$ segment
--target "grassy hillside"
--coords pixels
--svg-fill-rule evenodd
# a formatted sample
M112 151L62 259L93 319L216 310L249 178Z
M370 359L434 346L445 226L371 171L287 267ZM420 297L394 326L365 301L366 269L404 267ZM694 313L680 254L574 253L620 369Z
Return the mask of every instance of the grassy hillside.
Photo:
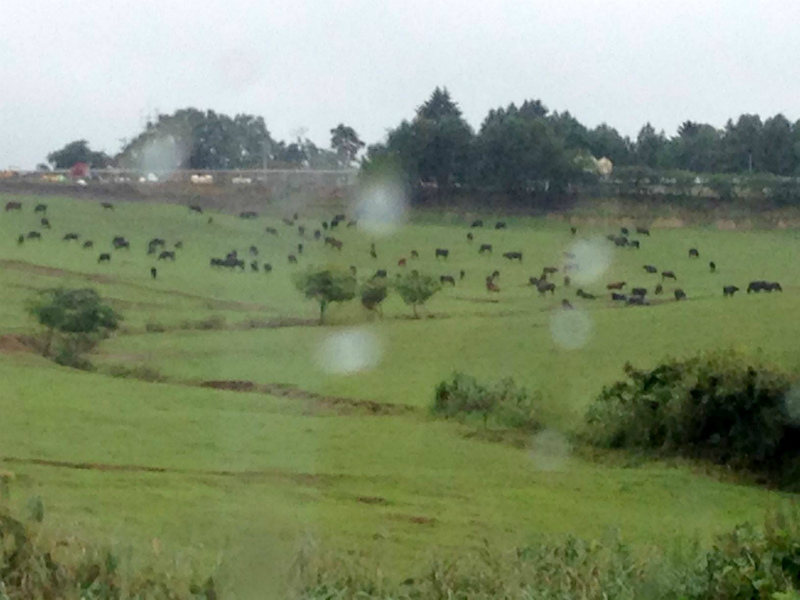
M575 238L562 225L532 220L508 220L508 230L475 230L475 242L466 241L467 226L429 220L405 225L388 237L373 237L360 229L339 229L342 253L314 241L310 234L324 215L300 215L308 230L303 240L276 215L249 221L225 215L196 215L179 206L118 203L112 212L86 200L23 198L23 212L0 214L0 357L1 468L14 472L13 501L39 494L61 524L119 543L148 548L153 542L210 564L222 554L226 571L254 573L262 561L282 572L298 547L313 537L331 548L356 549L394 570L437 547L448 553L489 540L506 546L566 533L597 538L614 529L639 547L698 537L702 542L744 520L755 521L786 497L681 463L644 463L607 455L595 461L569 443L588 404L603 385L617 379L626 360L647 367L667 355L680 356L703 349L735 345L788 368L799 371L800 239L795 231L726 232L709 229L654 230L638 250L613 248L602 229L580 231ZM34 331L23 304L37 289L58 285L95 287L124 314L126 331L103 343L93 357L100 373L72 372L19 349L10 336ZM413 248L421 254L407 266L436 275L466 273L464 280L433 297L420 320L409 319L411 310L391 295L379 320L355 303L331 309L332 325L316 327L317 308L295 292L291 275L309 265L356 265L361 279L384 267L392 279ZM492 442L465 426L434 420L427 413L435 384L456 369L488 381L509 377L542 394L540 412L546 431L523 445ZM564 267L564 252L576 253L588 280L580 285L600 298L582 301L556 277L557 294L542 298L526 282L546 265ZM644 263L675 271L679 279L648 307L620 307L607 298L605 284L619 279L651 289L660 278L643 272ZM208 258L258 245L260 263L271 262L272 274L211 270ZM111 378L102 371L117 363L159 368L166 384ZM722 285L745 286L752 279L780 280L784 294L722 297ZM151 237L184 242L174 264L155 261L144 252ZM52 229L41 240L16 244L18 234L40 228L32 206L45 200ZM245 393L199 387L210 380L251 381L267 393ZM344 352L372 367L349 375L330 370ZM335 335L356 330L373 344L337 347ZM499 268L501 293L488 295L483 279ZM96 243L91 251L60 238L73 231ZM109 250L114 235L130 238L132 250ZM299 241L305 245L297 267L286 262ZM221 316L211 330L197 331L196 321ZM690 296L687 302L672 301L671 290L679 285ZM500 257L509 250L524 252L522 265ZM492 243L494 255L478 255L479 243ZM111 264L97 264L99 252L113 252ZM437 247L450 249L447 261L433 258ZM558 308L565 297L577 307L573 312ZM699 261L687 257L690 246L700 249ZM267 225L279 229L277 238L263 232ZM708 260L717 262L717 274L709 273ZM150 266L160 269L157 280L150 279ZM367 251L374 240L378 259Z

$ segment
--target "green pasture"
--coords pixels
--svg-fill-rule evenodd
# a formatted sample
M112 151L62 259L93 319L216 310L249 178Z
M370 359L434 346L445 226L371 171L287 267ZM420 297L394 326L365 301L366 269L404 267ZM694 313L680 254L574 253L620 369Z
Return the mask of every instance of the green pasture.
M35 331L24 306L35 290L58 285L95 287L125 315L125 330L102 343L93 357L98 374L63 369L39 357L0 346L0 468L15 473L12 501L39 494L59 527L147 551L156 537L162 547L209 565L221 557L225 570L256 572L262 561L280 573L298 548L313 538L325 548L362 551L390 571L433 551L451 553L488 541L508 547L551 535L603 536L614 530L641 548L697 539L702 542L744 520L756 521L786 497L689 464L642 462L620 456L593 458L572 443L586 407L604 385L618 378L626 361L647 367L662 358L722 347L737 347L791 370L800 371L800 238L796 231L720 231L709 228L653 230L640 249L616 249L603 238L617 227L582 229L573 237L564 222L509 218L507 230L476 229L474 242L467 242L468 220L412 218L389 235L372 235L362 228L336 230L345 247L337 253L309 235L327 215L299 215L307 230L304 240L276 214L249 221L225 214L196 215L181 206L119 202L111 212L94 202L57 198L3 198L23 200L22 213L0 213L0 339ZM553 456L534 439L523 447L476 436L472 427L434 420L427 411L435 384L458 369L487 381L510 377L541 395L540 414L548 436L561 441ZM390 294L380 319L353 303L331 308L328 326L317 327L318 306L301 298L292 285L292 274L312 265L355 265L362 281L381 267L394 279L400 257L422 272L455 275L457 286L443 288L414 321L411 310ZM648 307L621 307L609 300L604 285L615 280L652 289L661 278L644 273L644 263L675 271L679 279ZM542 298L526 281L546 266L563 267L572 252L597 275L566 290L558 273L556 294ZM259 247L258 263L271 262L272 274L210 269L209 259L236 248L244 258L250 244ZM208 380L247 381L317 394L311 397L242 393L197 387ZM117 364L154 366L169 380L159 384L105 376L102 371ZM151 237L184 242L174 264L155 261L144 252ZM752 279L779 280L785 292L747 296L743 291ZM361 399L411 408L380 415L358 406ZM332 368L345 353L365 368L344 374ZM46 201L52 230L42 231L32 207ZM60 238L73 231L95 242L92 251ZM336 346L337 337L355 332L371 344ZM484 277L498 268L500 294L486 292ZM193 322L223 316L223 328L197 330ZM18 234L41 230L44 240L16 244ZM132 250L110 250L115 234L130 239ZM294 267L286 259L301 241L305 250ZM501 258L504 251L523 251L522 264ZM676 303L670 294L676 286L688 293L689 301ZM722 298L723 284L743 288L734 298ZM323 402L319 396L348 399L350 408ZM574 295L579 285L599 299L583 300ZM99 252L113 252L111 264L97 264ZM492 243L492 255L478 255L479 243ZM433 258L436 247L451 251L447 260ZM700 249L699 261L686 256L691 246ZM263 232L268 225L280 230L277 238ZM369 243L376 243L378 259L369 257ZM559 308L567 297L577 310ZM158 266L158 279L150 279L149 267ZM717 262L717 273L709 273L708 260Z

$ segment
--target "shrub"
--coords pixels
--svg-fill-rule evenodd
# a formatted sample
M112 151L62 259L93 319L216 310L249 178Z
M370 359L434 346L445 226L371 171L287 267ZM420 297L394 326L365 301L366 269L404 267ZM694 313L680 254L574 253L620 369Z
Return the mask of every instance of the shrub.
M423 305L436 293L441 289L441 285L439 281L428 275L417 273L414 270L398 279L394 284L396 290L404 302L412 307L413 314L415 318L419 318L417 307Z
M199 330L217 330L225 328L225 318L221 315L212 315L204 319L197 321L193 324L193 328Z
M364 283L360 293L362 306L370 311L376 311L380 312L382 302L386 299L388 292L388 288L384 278L373 278Z
M155 322L147 322L145 325L145 331L148 333L162 333L167 331L167 327L161 323Z
M462 419L470 415L481 415L485 427L490 419L497 424L505 427L534 430L540 426L535 416L535 405L539 398L529 395L525 389L517 386L512 379L506 379L493 386L480 385L473 377L455 372L451 381L444 381L437 384L432 410L434 414L448 418Z
M638 370L629 364L625 366L626 379L605 388L586 414L588 439L597 445L613 448L636 448L707 459L717 463L768 475L786 486L800 482L797 478L800 425L793 418L786 403L792 380L784 373L752 361L734 352L706 354L683 360L670 360L650 370Z
M325 311L332 302L344 302L354 299L356 292L356 279L349 271L345 271L337 267L329 267L316 271L311 271L298 275L295 279L295 287L308 299L317 301L320 306L320 324L324 324Z
M117 378L127 378L140 380L148 382L161 382L166 381L166 377L154 366L141 364L130 367L123 364L115 364L107 367L107 373L111 376Z

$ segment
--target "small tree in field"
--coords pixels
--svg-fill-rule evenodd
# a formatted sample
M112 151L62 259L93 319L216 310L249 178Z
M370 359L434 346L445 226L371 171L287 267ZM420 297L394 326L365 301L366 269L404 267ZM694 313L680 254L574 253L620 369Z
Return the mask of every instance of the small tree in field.
M387 296L388 292L388 287L384 278L374 278L364 283L361 289L361 303L367 310L381 312L381 305Z
M29 305L28 311L46 330L45 344L42 351L44 356L49 355L56 334L63 336L65 348L76 353L84 352L92 348L99 339L118 328L121 317L113 308L106 304L95 290L86 288L76 289L55 288L42 291Z
M334 267L330 267L317 271L312 271L299 275L295 281L296 288L307 298L319 302L320 308L320 324L324 324L325 311L331 302L345 302L351 300L355 297L357 284L354 276L349 272Z
M410 273L398 279L395 284L395 288L405 303L412 306L413 313L415 318L419 318L417 307L423 305L437 292L441 289L440 283L431 276L422 274Z

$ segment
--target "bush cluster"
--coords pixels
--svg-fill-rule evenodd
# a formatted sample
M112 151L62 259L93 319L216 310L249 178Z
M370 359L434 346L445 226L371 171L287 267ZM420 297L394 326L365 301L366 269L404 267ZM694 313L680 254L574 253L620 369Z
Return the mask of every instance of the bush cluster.
M536 430L540 425L536 415L536 405L539 400L539 396L529 394L525 389L516 385L513 379L505 379L494 385L479 384L475 378L461 373L455 373L450 381L442 381L436 386L432 412L436 415L448 418L464 419L470 416L477 415L482 418L484 426L488 426L490 421L497 425L505 427L530 430Z
M150 365L141 364L130 366L122 364L112 364L107 369L108 375L117 378L122 378L135 379L150 382L161 382L166 381L166 377L162 374L158 368Z
M734 352L715 352L681 360L669 360L649 370L639 370L629 364L625 366L626 379L604 388L587 413L588 439L595 444L611 448L634 448L709 460L719 464L760 474L784 486L800 485L800 462L797 457L800 446L800 411L793 409L791 392L793 381L787 374Z

